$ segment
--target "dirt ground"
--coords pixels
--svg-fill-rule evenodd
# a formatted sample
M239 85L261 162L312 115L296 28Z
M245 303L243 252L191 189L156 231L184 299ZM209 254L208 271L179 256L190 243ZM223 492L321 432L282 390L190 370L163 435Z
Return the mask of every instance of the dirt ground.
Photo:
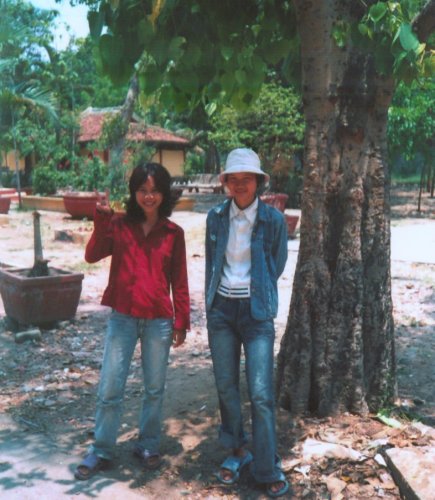
M108 310L98 305L107 280L109 260L88 266L83 259L84 245L92 229L92 221L76 221L61 213L41 212L44 254L51 266L84 273L83 289L76 317L43 331L41 342L16 343L0 301L0 382L1 386L0 413L8 413L25 432L45 434L51 440L69 444L79 459L92 439L96 391ZM193 212L175 211L172 218L186 230L192 309L192 328L184 347L171 351L164 408L164 436L161 450L165 457L165 464L158 472L145 472L138 467L130 452L136 432L142 390L139 351L135 353L127 387L116 458L112 468L102 476L126 482L146 498L236 498L255 499L264 497L264 492L256 488L249 476L245 474L238 486L224 487L218 484L213 475L226 453L217 444L218 409L206 332L203 294L205 214L214 197L202 195ZM387 426L374 416L364 418L348 415L323 420L308 418L294 420L284 411L278 410L278 442L285 472L293 485L296 498L378 498L399 499L399 492L387 470L376 457L380 447L425 444L427 439L419 429L411 424L396 428ZM396 418L417 416L427 425L435 426L435 264L392 259L392 276L397 356L399 404ZM31 267L33 260L33 233L31 213L12 209L7 217L0 218L0 262L19 267ZM416 213L416 192L406 189L394 189L393 194L392 226L411 227L416 224L424 224L428 231L435 231L435 200L424 197L421 213ZM276 353L285 327L297 254L297 239L289 242L289 261L279 283L280 306L277 322ZM308 439L344 445L366 456L363 461L328 456L315 460L306 457ZM56 230L71 230L77 242L55 240ZM250 407L245 403L247 422ZM246 400L246 388L243 384L242 389Z

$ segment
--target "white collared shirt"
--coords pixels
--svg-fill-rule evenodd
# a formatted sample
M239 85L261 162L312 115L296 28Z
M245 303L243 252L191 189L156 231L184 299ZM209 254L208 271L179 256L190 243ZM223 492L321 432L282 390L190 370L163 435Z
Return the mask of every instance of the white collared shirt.
M239 209L233 199L230 206L229 217L229 236L226 250L222 276L218 291L222 295L229 297L235 297L244 298L250 296L251 266L251 237L258 210L258 198L256 197L254 201L250 206L243 210Z

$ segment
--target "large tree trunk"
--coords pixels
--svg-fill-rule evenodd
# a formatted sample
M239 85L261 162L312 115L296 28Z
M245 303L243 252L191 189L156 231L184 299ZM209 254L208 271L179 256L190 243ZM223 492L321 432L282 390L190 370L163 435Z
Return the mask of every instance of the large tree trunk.
M320 415L349 411L362 414L392 402L395 395L395 362L390 270L390 222L389 173L386 151L387 113L393 90L393 81L376 76L369 56L361 54L354 48L338 49L330 35L335 22L341 19L355 19L361 16L362 3L295 0L302 50L303 82L303 97L306 122L303 195L300 246L288 321L278 357L277 390L279 404L295 414L310 412Z

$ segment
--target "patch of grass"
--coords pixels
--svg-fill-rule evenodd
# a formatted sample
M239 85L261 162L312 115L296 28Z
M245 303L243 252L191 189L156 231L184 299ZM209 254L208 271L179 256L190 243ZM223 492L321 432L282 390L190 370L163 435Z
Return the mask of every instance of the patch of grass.
M422 418L420 414L413 408L406 406L398 406L394 405L386 408L381 409L376 416L377 419L384 423L384 424L394 428L400 428L403 424L407 424L411 422L421 422Z
M403 176L396 174L392 174L392 185L414 185L418 187L420 183L420 174L415 173L411 175Z

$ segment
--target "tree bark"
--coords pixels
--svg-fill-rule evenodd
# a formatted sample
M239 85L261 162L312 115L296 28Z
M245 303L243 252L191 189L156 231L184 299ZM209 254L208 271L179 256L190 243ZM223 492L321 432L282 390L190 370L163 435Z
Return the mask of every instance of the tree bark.
M417 34L420 41L425 43L429 37L435 29L435 0L428 0L422 9L419 14L413 21L413 28Z
M43 259L43 251L41 234L40 221L40 216L39 212L35 211L33 213L34 239L34 264L28 274L29 277L40 277L49 275L48 264L48 260Z
M218 149L213 141L207 140L208 147L206 153L204 169L205 173L211 173L216 174L220 172L220 159Z
M295 0L302 51L303 100L306 123L300 248L295 274L289 316L278 357L277 392L279 405L295 414L308 412L325 415L348 411L363 414L391 403L396 393L394 339L390 269L390 232L389 167L387 161L386 138L387 113L394 87L392 80L382 78L375 73L370 56L359 52L351 45L342 50L335 45L331 33L336 22L343 19L353 21L361 17L362 4L349 1L312 1Z
M134 111L134 107L139 93L139 87L137 73L134 73L129 86L126 97L120 112L120 115L122 126L124 133L120 135L112 146L111 151L111 158L110 165L115 168L122 166L124 162L125 142L132 116Z

